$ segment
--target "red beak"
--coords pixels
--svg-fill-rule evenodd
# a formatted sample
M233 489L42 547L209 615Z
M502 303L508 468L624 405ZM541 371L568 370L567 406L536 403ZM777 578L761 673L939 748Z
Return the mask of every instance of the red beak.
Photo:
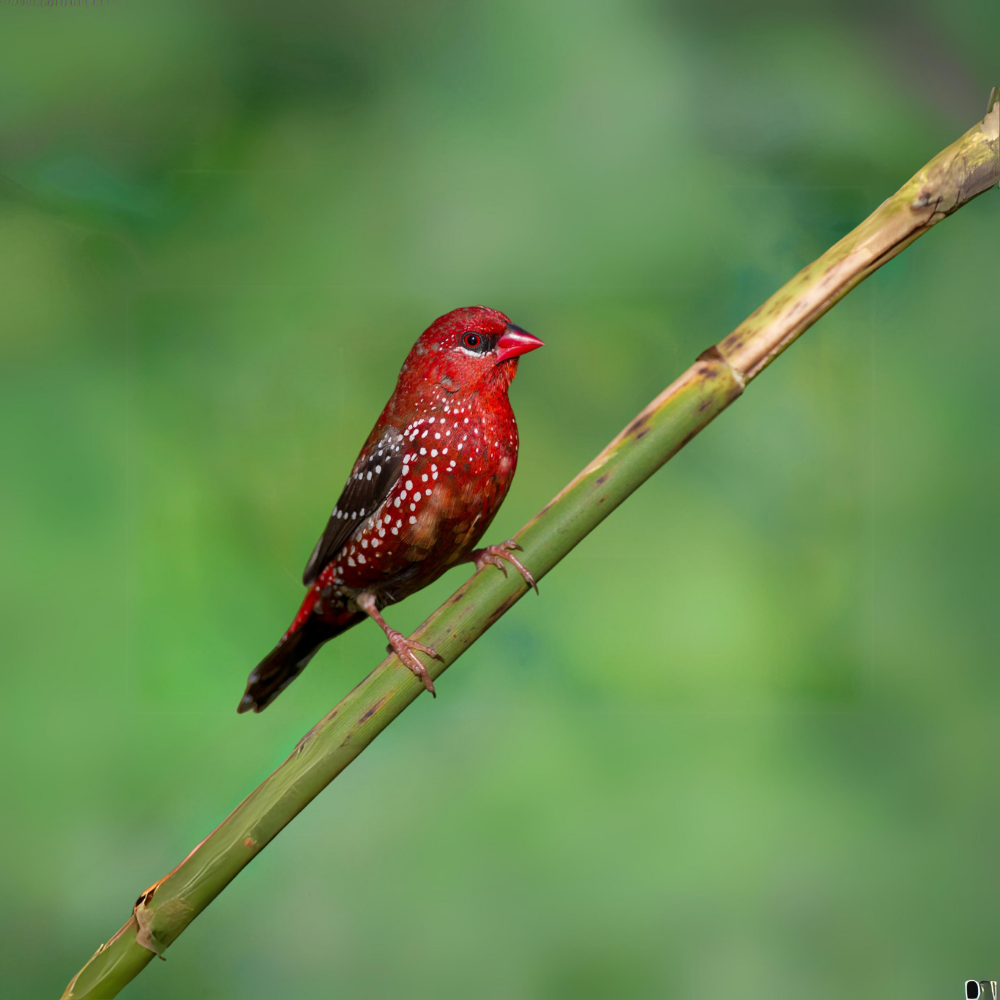
M525 354L545 345L542 341L528 332L513 324L509 324L497 343L497 363Z

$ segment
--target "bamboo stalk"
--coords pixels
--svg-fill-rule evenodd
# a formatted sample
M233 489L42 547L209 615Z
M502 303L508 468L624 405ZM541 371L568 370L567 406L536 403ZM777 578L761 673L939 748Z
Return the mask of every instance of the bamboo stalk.
M942 219L1000 181L1000 89L993 88L986 118L937 156L845 238L794 277L721 342L710 349L644 409L613 441L518 534L525 563L539 580L614 509L744 391L746 385L850 290ZM113 998L154 956L160 955L260 850L424 690L421 682L392 654L303 737L286 760L169 874L141 894L128 921L77 973L62 996L66 998ZM414 634L437 649L444 660L427 665L435 679L528 591L518 573L506 577L490 569L470 577Z

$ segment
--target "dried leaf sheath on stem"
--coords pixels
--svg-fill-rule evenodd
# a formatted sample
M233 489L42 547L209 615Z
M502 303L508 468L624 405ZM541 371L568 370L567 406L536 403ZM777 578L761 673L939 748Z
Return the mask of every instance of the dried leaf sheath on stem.
M845 294L943 218L1000 181L1000 102L994 89L986 118L936 157L844 239L794 277L719 344L709 349L643 411L518 534L524 562L539 580L618 505L745 390L746 385ZM157 954L162 953L253 857L399 714L424 690L421 684L395 656L388 657L303 738L286 761L254 791L169 874L141 895L126 925L90 959L68 986L64 998L113 997ZM486 571L471 578L415 632L417 638L435 647L445 660L427 665L435 679L528 590L520 575Z

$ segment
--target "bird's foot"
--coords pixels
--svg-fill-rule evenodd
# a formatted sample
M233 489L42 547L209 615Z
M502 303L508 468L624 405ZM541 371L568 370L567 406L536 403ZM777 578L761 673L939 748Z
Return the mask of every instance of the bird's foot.
M360 610L369 615L383 630L389 642L386 652L395 652L400 659L423 683L427 691L436 697L434 686L426 668L416 656L416 652L422 652L438 660L444 660L434 649L415 640L409 639L396 630L389 627L379 611L377 597L371 591L363 591L354 596L354 602Z
M527 583L538 593L537 583L528 569L511 553L515 550L523 551L521 546L512 539L501 543L492 545L471 552L468 558L474 562L477 572L487 565L497 566L507 577L507 569L504 562L509 562L516 568Z
M444 661L442 657L431 647L406 637L396 630L386 628L385 632L389 642L386 652L395 652L400 659L423 683L426 690L436 697L434 685L425 666L416 656L416 652L422 652L436 659Z

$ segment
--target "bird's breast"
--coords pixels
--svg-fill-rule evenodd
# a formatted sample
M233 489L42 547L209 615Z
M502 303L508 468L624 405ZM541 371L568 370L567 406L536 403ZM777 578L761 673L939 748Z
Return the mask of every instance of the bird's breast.
M426 585L470 552L489 525L507 493L516 468L518 444L516 425L508 403L506 415L459 403L443 412L415 418L403 431L404 453L399 477L378 509L363 522L336 559L340 587L347 591L369 589L385 592L388 604Z

